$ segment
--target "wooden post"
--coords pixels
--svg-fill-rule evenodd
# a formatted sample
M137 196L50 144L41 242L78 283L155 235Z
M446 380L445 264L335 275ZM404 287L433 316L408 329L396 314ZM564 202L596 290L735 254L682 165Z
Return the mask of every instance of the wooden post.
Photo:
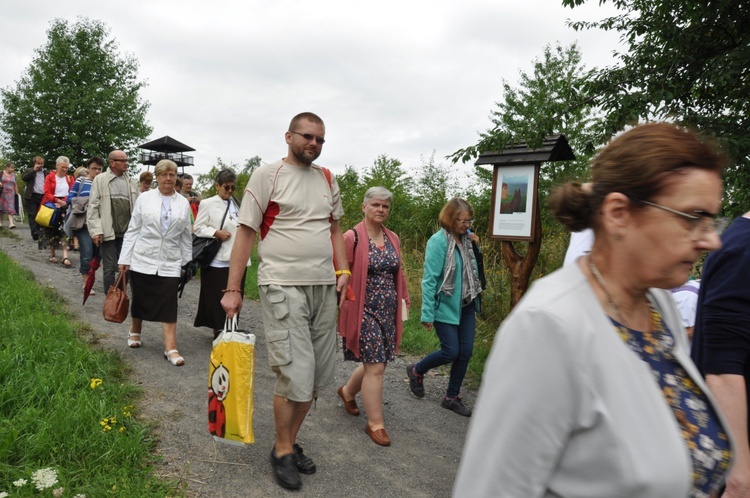
M541 214L539 207L539 201L537 197L537 206L535 219L534 240L529 242L529 246L525 256L523 258L516 250L512 241L505 240L501 241L501 252L511 274L511 294L510 310L518 303L527 289L529 280L539 256L543 237L542 231Z

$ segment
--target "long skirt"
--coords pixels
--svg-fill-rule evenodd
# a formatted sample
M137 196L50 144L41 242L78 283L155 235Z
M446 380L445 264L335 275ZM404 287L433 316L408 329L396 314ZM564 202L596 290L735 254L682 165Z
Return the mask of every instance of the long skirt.
M66 207L58 210L58 216L55 224L51 227L39 227L41 235L38 244L38 249L41 250L50 248L52 249L61 250L69 246L69 240L63 230L63 226L67 213Z
M169 323L177 323L178 309L178 295L179 277L165 277L140 273L130 270L129 275L132 294L131 307L131 314L133 318L137 318L147 321Z
M195 327L208 327L214 330L222 330L225 324L226 314L221 304L221 300L223 296L222 290L226 289L229 272L229 268L206 267L200 270L200 292L197 312L194 324ZM240 287L243 291L243 298L247 270L244 272Z

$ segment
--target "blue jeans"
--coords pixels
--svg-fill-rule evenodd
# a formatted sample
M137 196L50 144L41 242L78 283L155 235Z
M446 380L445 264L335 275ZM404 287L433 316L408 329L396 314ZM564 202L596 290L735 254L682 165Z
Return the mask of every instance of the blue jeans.
M80 259L80 273L83 275L87 275L89 270L89 265L92 258L94 249L92 239L86 226L81 229L73 231L74 236L78 238Z
M416 373L422 375L429 370L452 362L446 396L450 398L458 396L463 379L467 370L469 361L472 355L475 336L476 319L474 302L462 307L459 325L455 325L434 321L434 327L440 341L441 349L429 354L415 365Z

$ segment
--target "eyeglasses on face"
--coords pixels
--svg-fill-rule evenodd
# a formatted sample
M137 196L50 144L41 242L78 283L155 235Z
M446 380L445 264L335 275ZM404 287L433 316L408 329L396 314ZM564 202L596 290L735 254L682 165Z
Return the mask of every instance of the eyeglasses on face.
M232 192L236 190L236 185L221 185L222 189L226 192Z
M705 235L713 231L718 235L722 234L729 224L731 220L724 218L720 218L717 214L711 213L701 210L697 210L692 214L680 211L648 201L639 201L643 204L663 210L679 216L689 221L690 226L690 233L693 238L698 235Z
M314 140L317 144L322 145L325 143L325 139L323 137L319 137L308 133L301 133L294 131L290 130L290 133L296 134L302 136L305 140L310 141Z
M457 222L465 226L470 226L473 224L474 220L475 219L469 219L461 220L463 219L458 219Z

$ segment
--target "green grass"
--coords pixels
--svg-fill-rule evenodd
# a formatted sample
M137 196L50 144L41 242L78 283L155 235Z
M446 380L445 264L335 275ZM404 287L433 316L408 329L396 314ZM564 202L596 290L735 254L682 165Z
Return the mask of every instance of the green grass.
M52 289L40 287L29 272L22 269L5 254L0 252L0 321L3 325L0 335L0 490L14 496L40 496L31 481L32 473L45 467L57 470L58 482L54 487L65 487L65 496L84 494L89 497L108 496L135 497L181 495L178 483L160 481L152 466L156 460L152 454L154 442L146 425L138 421L136 405L140 392L125 379L125 365L116 355L96 350L87 342L93 335L86 325L77 322L65 310L63 301ZM24 486L17 487L12 483L20 479L28 480ZM107 424L111 430L101 424L106 419L115 419ZM101 384L92 383L92 379L101 379Z

